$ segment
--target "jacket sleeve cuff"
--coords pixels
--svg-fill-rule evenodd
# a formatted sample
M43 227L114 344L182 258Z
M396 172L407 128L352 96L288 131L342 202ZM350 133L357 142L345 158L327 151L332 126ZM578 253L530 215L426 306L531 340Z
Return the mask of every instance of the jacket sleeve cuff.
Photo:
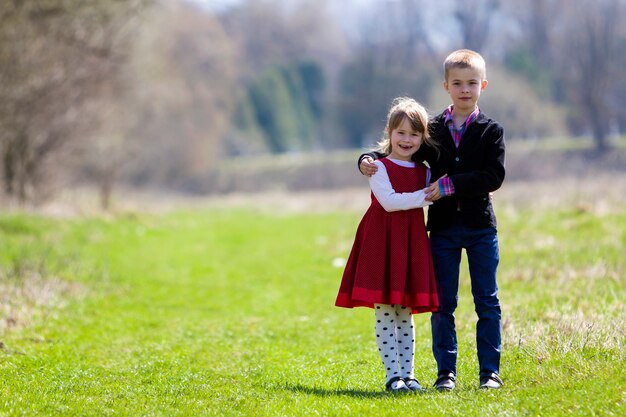
M446 197L454 194L455 192L454 185L450 178L446 177L439 180L438 183L440 194L442 197Z

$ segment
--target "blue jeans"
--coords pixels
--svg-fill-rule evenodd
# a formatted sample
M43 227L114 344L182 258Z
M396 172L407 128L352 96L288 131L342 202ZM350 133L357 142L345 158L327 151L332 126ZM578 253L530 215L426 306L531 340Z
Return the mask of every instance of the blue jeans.
M477 350L480 372L499 372L501 349L501 311L498 296L498 289L496 281L496 272L499 261L499 252L496 228L472 229L459 224L455 224L442 231L431 232L430 238L440 305L439 310L431 315L433 353L438 366L438 375L450 372L457 374L456 366L458 346L456 335L454 313L458 303L459 275L462 248L466 250L471 281L471 287L478 320L476 327L476 336Z

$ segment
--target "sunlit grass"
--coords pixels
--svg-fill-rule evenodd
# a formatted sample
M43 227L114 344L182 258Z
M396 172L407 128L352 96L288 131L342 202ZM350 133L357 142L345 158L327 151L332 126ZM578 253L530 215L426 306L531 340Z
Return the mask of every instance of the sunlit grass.
M475 318L467 274L463 272L457 321L460 345L458 391L444 395L431 389L419 396L393 396L383 392L384 376L374 344L372 311L365 309L346 310L332 307L342 271L332 261L347 256L361 213L272 214L242 209L176 212L171 214L122 216L116 219L57 220L19 215L0 217L0 269L3 288L33 288L25 305L28 320L3 327L0 372L0 415L204 415L219 416L490 415L624 415L624 358L626 213L616 209L602 214L578 209L545 210L501 210L499 232L502 255L499 279L504 321L502 374L506 385L501 392L479 392L474 338ZM430 350L430 328L427 314L416 316L416 376L429 387L437 374ZM57 303L37 303L37 289L46 286ZM14 312L18 291L11 300Z

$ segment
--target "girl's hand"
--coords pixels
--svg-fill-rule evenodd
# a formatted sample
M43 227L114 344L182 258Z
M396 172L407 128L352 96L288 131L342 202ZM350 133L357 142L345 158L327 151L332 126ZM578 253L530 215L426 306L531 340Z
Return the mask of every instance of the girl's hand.
M435 183L431 183L429 187L427 187L425 191L426 195L425 200L428 201L433 202L441 198L438 182L433 182Z
M363 175L370 177L376 173L378 169L378 168L371 157L367 156L362 159L360 164L359 169Z
M430 184L426 189L426 196L425 200L433 202L436 201L442 197L440 193L439 182L440 179L447 177L447 173L442 176L435 182Z

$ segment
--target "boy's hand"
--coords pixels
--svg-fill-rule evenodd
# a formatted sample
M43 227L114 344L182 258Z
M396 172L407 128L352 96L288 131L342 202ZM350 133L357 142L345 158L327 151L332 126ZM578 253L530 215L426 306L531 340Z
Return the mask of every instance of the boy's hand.
M442 176L435 182L430 184L426 189L426 195L425 200L433 202L436 201L442 197L440 193L439 182L440 179L447 177L447 173Z
M362 159L360 164L359 169L363 175L370 177L376 173L378 169L378 168L371 157L367 156Z

